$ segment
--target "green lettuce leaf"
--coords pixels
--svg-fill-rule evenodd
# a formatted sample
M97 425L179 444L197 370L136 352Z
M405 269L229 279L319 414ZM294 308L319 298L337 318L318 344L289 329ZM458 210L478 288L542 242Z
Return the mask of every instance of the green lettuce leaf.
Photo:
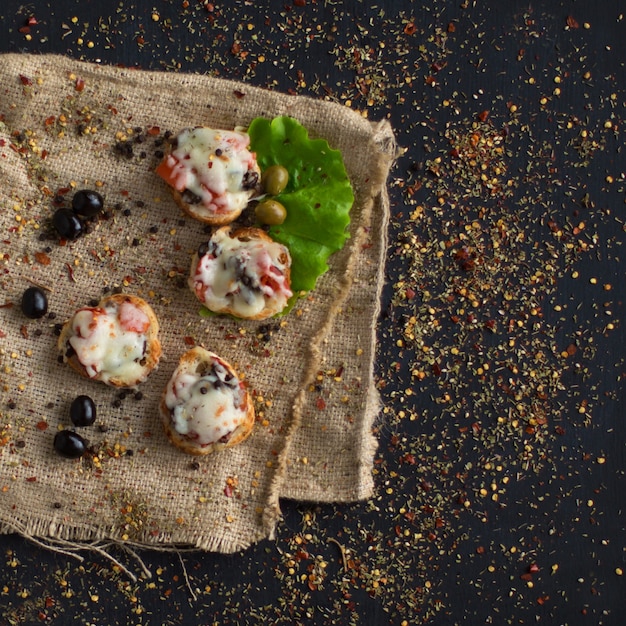
M290 173L287 187L276 199L284 205L287 211L287 216L283 224L270 227L269 233L272 238L287 246L292 257L291 286L294 293L313 290L318 277L328 270L327 262L330 255L342 248L349 237L347 229L350 222L350 210L354 201L353 191L340 152L329 147L327 141L320 139L309 139L307 130L292 117L283 116L272 119L255 118L248 129L251 140L251 150L255 152L262 171L274 164L280 164Z

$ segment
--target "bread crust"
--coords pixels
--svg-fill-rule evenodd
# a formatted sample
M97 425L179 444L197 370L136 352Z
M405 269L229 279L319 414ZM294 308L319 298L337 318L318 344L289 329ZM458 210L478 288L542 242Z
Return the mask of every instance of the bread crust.
M111 377L106 381L96 376L90 377L85 368L71 349L68 356L69 339L73 336L72 326L73 316L63 325L58 341L58 347L62 354L64 360L72 369L85 378L100 381L111 386L120 388L135 387L146 379L151 372L157 367L162 353L161 343L158 337L159 323L155 313L148 303L136 296L128 294L112 294L102 298L97 306L103 308L112 303L118 306L125 302L129 302L146 314L149 320L149 326L146 335L147 342L145 356L145 363L142 368L142 374L138 379L128 380L121 378Z
M264 230L254 227L242 227L228 233L230 237L241 241L252 240L259 240L270 243L276 243ZM263 310L254 315L248 316L243 316L231 307L225 307L219 310L213 311L216 313L230 315L238 318L258 321L266 319L281 312L284 307L272 306L265 306ZM199 256L196 251L192 259L190 275L192 281L199 261ZM287 286L290 286L291 269L290 264L285 269L284 276ZM215 231L214 235L222 231L230 231L231 226L227 226Z
M175 189L170 187L170 191L176 204L188 215L194 219L209 225L218 226L222 226L230 223L237 219L241 214L246 205L240 209L232 211L226 214L219 214L209 215L197 209L204 205L195 205L187 203L183 198L181 193ZM254 194L254 190L251 190L249 196L250 199Z
M244 392L244 400L245 416L243 420L232 432L226 442L217 441L203 446L177 432L172 421L171 413L166 403L167 385L161 396L160 408L165 434L173 445L185 453L198 456L203 456L235 446L246 440L252 432L255 420L255 413L253 404L250 395L242 385L240 389ZM231 374L239 380L237 373L231 365L216 354L201 347L196 346L181 356L177 368L172 377L188 372L195 372L199 366L217 360Z

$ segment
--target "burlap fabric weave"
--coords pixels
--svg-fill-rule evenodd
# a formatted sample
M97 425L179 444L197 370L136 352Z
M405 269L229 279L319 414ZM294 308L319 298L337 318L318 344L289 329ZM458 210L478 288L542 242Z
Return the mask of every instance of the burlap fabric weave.
M185 544L208 550L232 552L271 535L280 516L279 499L345 501L367 498L372 489L371 468L376 445L371 428L379 407L372 379L375 325L384 258L387 211L385 181L394 153L393 135L387 123L372 124L357 113L337 104L277 93L206 76L159 73L86 64L58 56L4 55L0 67L0 382L0 530L36 537L76 541L100 539L156 546ZM323 137L342 152L355 193L348 244L331 258L331 269L287 316L261 323L199 316L199 305L185 283L192 253L208 236L202 224L184 216L154 172L164 132L199 124L226 129L246 125L257 116L292 115L308 129L311 137ZM118 390L84 379L58 360L56 327L80 307L116 288L143 297L152 305L160 321L164 358L145 384L121 397ZM199 459L184 454L166 441L158 412L159 397L181 354L199 344L223 356L246 378L258 414L253 434L243 445ZM106 198L106 211L82 238L64 245L49 236L49 220L62 195L67 205L75 188L97 188ZM70 427L68 407L78 394L89 394L98 404L98 425L81 431L90 441L90 452L80 460L63 459L53 451L52 440L59 427ZM20 311L21 293L33 283L48 288L51 314L40 320L27 320Z

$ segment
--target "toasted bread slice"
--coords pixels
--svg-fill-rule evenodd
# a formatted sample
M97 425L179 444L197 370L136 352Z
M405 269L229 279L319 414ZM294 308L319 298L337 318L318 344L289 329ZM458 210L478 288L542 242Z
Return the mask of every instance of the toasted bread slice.
M137 296L125 294L115 294L104 297L96 307L85 307L78 309L64 325L59 336L58 345L64 360L77 372L86 378L103 382L114 387L134 387L143 382L158 365L162 350L158 336L159 324L154 312L147 302Z
M170 187L175 201L188 215L202 222L216 226L230 223L239 216L252 197L258 194L260 187L260 170L254 154L248 150L250 138L246 133L198 127L183 130L174 138L168 152L155 171Z
M211 311L251 320L263 320L282 311L293 294L290 288L291 257L287 248L274 240L263 230L250 227L232 231L227 225L215 231L208 242L201 245L192 260L189 282L190 287L200 301Z
M251 433L255 419L253 403L244 385L231 365L215 354L201 347L195 347L182 355L179 362L162 395L160 406L166 435L175 446L184 452L195 455L205 455L234 446L244 441Z

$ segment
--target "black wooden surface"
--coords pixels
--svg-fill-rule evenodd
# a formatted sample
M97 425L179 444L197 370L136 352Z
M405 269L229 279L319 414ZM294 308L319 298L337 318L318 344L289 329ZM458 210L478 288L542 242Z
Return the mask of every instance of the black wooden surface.
M133 583L105 560L90 554L82 565L44 551L15 536L0 537L3 565L0 575L0 624L511 624L622 625L626 606L624 494L624 274L622 258L626 215L624 140L626 6L604 2L474 2L467 0L419 2L338 2L309 0L278 2L200 2L196 0L4 2L0 8L0 51L56 52L87 60L161 70L205 72L279 90L340 101L376 119L389 117L404 151L390 177L392 220L376 377L386 406L377 425L380 447L375 466L376 493L371 501L347 506L315 506L286 502L277 537L238 555L141 553L153 576Z

